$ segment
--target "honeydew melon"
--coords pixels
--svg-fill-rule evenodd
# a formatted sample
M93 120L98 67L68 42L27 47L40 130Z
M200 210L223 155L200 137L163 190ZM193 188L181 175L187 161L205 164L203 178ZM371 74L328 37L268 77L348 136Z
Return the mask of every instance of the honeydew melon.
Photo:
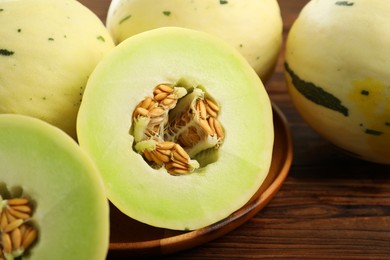
M160 27L175 26L198 30L210 33L225 40L239 51L245 57L261 78L265 82L271 77L280 51L282 40L282 20L277 0L223 0L197 0L193 1L173 0L164 1L144 0L113 0L109 7L106 25L114 39L118 43L131 36L144 31Z
M390 33L388 29L390 25L390 2L377 0L369 1L360 0L346 1L335 1L319 0L311 1L306 5L293 25L287 39L286 48L286 78L290 94L297 109L310 126L326 139L351 154L362 159L374 162L390 164L390 69Z
M86 83L90 74L100 60L114 45L110 35L104 25L95 14L75 0L6 0L0 2L0 113L11 113L29 115L46 121L62 129L74 138L76 137L76 117Z
M26 220L27 225L32 224L37 231L37 238L33 245L21 255L23 259L70 259L90 260L104 259L107 253L109 237L109 208L102 181L93 162L67 134L53 126L38 119L22 115L16 115L2 114L0 118L0 163L1 167L0 190L0 210L2 217L9 200L17 198L26 198L31 202L32 212L31 217ZM5 255L4 259L13 259L12 255L17 259L18 248L12 248L12 254L7 254L2 218L0 233L1 244L0 248Z
M99 64L90 77L79 112L77 124L79 145L90 154L97 164L105 184L108 198L121 211L132 218L152 226L178 230L193 230L207 226L224 218L245 204L258 189L267 175L271 161L274 137L271 104L261 80L245 59L233 48L221 40L206 33L182 28L170 27L151 30L131 37L120 44ZM152 118L136 117L137 121L132 120L136 108L145 97L151 96L153 89L161 83L168 84L176 87L181 99L168 115L184 107L180 102L186 102L188 95L205 96L217 103L220 109L218 119L224 131L223 142L193 156L190 163L192 167L186 174L169 174L167 164L155 168L139 153L155 145L152 140L134 138L134 127L144 120L148 123ZM159 134L156 139L163 137Z

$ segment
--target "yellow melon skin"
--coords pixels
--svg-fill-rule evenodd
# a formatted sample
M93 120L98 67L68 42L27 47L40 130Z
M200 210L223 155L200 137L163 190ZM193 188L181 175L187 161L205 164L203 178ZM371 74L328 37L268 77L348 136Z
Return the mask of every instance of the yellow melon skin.
M76 139L75 123L78 110L86 83L90 74L104 55L114 47L113 40L104 25L95 14L75 0L9 0L0 2L0 113L23 114L41 119L60 128Z
M310 126L321 135L337 146L360 158L370 161L379 163L390 164L390 30L390 2L378 0L331 1L327 0L310 1L303 9L289 32L286 45L285 68L286 79L290 95L298 111Z
M247 60L261 78L264 83L272 76L282 43L282 20L277 0L194 0L190 1L174 0L157 1L153 0L112 0L107 17L107 26L114 39L118 43L135 34L152 29L169 26L188 28L205 32L221 38L237 49Z

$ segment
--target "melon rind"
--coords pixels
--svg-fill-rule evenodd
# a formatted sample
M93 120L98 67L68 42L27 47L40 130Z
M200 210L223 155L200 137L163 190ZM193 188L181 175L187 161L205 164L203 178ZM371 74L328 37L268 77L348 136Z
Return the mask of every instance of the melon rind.
M67 259L92 260L105 259L108 250L109 234L109 208L102 181L93 162L78 146L70 137L60 130L40 120L28 116L2 114L0 118L0 159L1 171L0 185L2 194L7 190L23 190L22 195L30 197L35 208L31 219L38 227L38 239L29 252L23 259Z
M93 157L99 168L106 186L107 195L113 204L130 217L153 226L182 230L193 230L212 224L224 218L245 204L257 190L267 175L271 161L274 136L271 103L260 79L244 58L230 46L218 39L207 34L187 29L173 27L156 29L136 35L119 44L98 66L88 82L87 87L78 117L77 127L80 146ZM133 139L129 132L133 110L141 99L151 94L154 87L160 83L174 83L184 79L194 86L200 85L219 103L221 111L218 117L225 130L226 137L219 151L219 160L190 174L181 176L172 176L163 169L154 170L132 149Z

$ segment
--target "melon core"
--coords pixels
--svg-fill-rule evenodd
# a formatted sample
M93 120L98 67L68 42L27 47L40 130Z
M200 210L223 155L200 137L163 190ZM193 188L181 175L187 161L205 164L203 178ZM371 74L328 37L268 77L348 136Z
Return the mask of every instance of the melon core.
M153 226L181 230L193 230L212 224L226 217L244 205L258 189L267 175L271 160L274 134L270 100L259 77L245 59L234 49L221 40L204 33L182 28L168 27L145 32L132 37L120 44L101 62L93 73L88 83L77 121L78 138L81 148L86 150L96 162L104 180L108 197L115 206L130 217ZM170 117L178 118L174 111L181 106L180 102L194 93L202 92L205 99L213 100L219 106L218 119L224 134L216 136L222 140L217 145L196 153L190 158L200 163L183 174L170 174L166 163L154 168L135 147L142 138L135 138L134 129L134 112L144 98L153 95L154 88L161 84L166 84L175 88L186 89L181 94L177 106L167 113Z

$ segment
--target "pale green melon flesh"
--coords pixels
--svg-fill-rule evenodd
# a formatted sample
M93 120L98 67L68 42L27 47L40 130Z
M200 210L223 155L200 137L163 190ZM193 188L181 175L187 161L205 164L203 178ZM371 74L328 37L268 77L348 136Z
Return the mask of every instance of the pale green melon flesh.
M109 199L123 212L133 218L154 226L183 230L197 229L219 221L244 205L257 190L267 175L271 161L273 142L273 129L272 112L269 98L259 78L244 58L233 49L221 41L206 34L186 29L172 28L161 28L134 36L120 44L98 66L89 80L79 114L77 127L80 146L91 154L97 163L104 180ZM135 107L143 97L150 96L154 87L160 83L176 83L183 79L195 86L200 84L219 103L221 111L218 118L225 129L224 144L220 147L218 160L190 174L181 176L173 176L167 173L165 169L154 170L132 148L134 138L129 133L131 126L131 116Z
M141 32L161 27L175 26L203 31L219 37L237 49L248 61L264 82L271 76L282 44L282 33L283 25L279 6L277 0L231 0L227 1L209 0L194 0L190 1L174 0L157 1L153 0L112 0L107 16L107 27L114 39L118 43L129 37Z
M109 222L108 205L102 182L93 163L85 153L78 147L76 143L63 132L40 120L20 115L0 115L0 156L1 174L0 185L4 197L5 190L22 189L24 195L30 197L36 204L32 219L38 228L38 240L24 259L69 259L92 260L105 259L108 248L109 230Z
M75 0L36 0L32 1L20 0L0 2L0 104L0 113L11 113L28 115L42 119L62 129L74 138L76 137L76 117L86 83L90 74L102 57L115 46L112 39L104 25L95 14Z

